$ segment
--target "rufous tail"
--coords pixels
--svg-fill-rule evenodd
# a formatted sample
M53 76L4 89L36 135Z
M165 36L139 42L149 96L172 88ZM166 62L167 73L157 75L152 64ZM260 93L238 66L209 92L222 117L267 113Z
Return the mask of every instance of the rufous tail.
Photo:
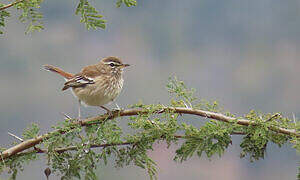
M69 73L68 73L64 71L59 68L49 65L44 65L44 68L49 71L54 72L62 76L67 79L69 79L73 77L73 74Z

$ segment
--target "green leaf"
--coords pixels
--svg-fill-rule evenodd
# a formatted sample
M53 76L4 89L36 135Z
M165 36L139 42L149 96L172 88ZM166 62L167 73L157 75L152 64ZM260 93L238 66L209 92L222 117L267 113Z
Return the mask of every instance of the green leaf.
M23 134L23 138L26 139L31 139L36 137L37 135L38 137L39 130L40 130L37 124L36 123L32 123L30 127L29 125L24 131Z
M5 22L6 18L10 17L10 13L4 10L0 11L0 26L1 30L0 28L0 34L3 34L2 27L5 27ZM3 7L1 6L5 5L0 3L0 7Z
M137 1L135 0L118 0L116 3L116 5L118 8L121 7L122 4L124 4L128 7L135 6L137 5Z
M22 11L20 17L19 15L19 20L23 23L27 23L27 27L25 33L26 34L37 31L42 31L40 30L44 29L42 21L43 16L44 15L36 10L40 8L40 4L44 1L42 0L33 0L29 1L25 1L19 2L16 6L17 9Z
M75 13L76 15L80 15L81 17L80 22L85 24L85 25L88 30L92 28L92 29L96 29L100 28L105 29L106 26L105 25L106 21L102 19L103 15L99 14L99 12L92 6L88 0L80 0L77 6Z

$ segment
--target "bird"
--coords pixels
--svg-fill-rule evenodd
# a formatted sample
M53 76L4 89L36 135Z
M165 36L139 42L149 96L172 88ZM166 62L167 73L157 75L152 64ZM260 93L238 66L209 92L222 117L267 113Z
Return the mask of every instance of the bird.
M66 81L63 86L62 91L64 91L71 88L73 93L78 100L78 121L81 121L81 104L83 103L88 106L98 106L102 108L107 111L107 114L112 115L112 111L103 105L110 103L115 100L119 95L123 87L123 81L124 83L123 74L123 69L131 65L125 64L117 57L110 56L102 59L96 64L90 65L83 68L79 73L75 74L70 73L66 72L59 68L51 65L44 65L44 68L49 71L56 73L63 77Z

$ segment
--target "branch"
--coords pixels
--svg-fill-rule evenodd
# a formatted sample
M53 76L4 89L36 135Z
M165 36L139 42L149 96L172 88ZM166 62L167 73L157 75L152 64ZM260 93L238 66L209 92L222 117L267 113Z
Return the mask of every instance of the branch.
M232 122L236 122L237 124L247 126L251 124L254 124L254 122L247 119L239 119L232 117L226 116L220 113L218 113L196 109L189 108L175 107L165 107L155 112L158 114L163 113L169 111L181 114L188 114L195 115L216 120L228 123ZM106 118L109 119L114 118L120 116L131 116L141 114L145 114L149 113L146 110L142 109L129 109L127 110L123 110L118 113L116 110L113 115L109 117L107 116L98 116L86 119L82 121L82 125L84 126L92 124L95 124L102 123L97 121L102 121L106 119ZM300 138L300 134L298 133L294 130L283 128L272 126L268 128L275 132L288 135L292 135Z
M255 122L245 119L239 119L223 115L224 114L207 111L196 109L177 107L166 107L154 112L158 114L166 112L173 112L181 114L189 114L208 118L228 123L234 122L240 125L246 126L255 124ZM113 111L112 115L107 115L107 114L94 117L85 119L80 122L76 122L73 124L79 124L82 126L87 126L95 124L99 124L105 122L106 120L113 119L118 117L127 116L132 116L141 114L145 114L150 113L144 109L126 109L128 110L117 111ZM65 132L61 130L55 130L55 131L42 135L32 139L27 140L2 152L0 156L4 159L8 158L18 153L35 146L40 143L47 138L52 134L58 132L63 134ZM294 130L283 128L273 126L269 126L269 130L279 133L293 136L300 137L300 134ZM241 131L240 134L244 134Z
M95 148L104 147L102 148L113 146L123 146L130 145L135 143L137 142L123 142L119 143L115 143L99 144L92 144L91 143L90 148ZM58 153L62 153L66 151L71 151L76 150L79 148L76 146L70 146L68 147L55 149L57 150L54 150ZM39 149L38 151L33 149L33 150L18 154L18 155L22 155L24 154L36 152L37 153L47 153L47 150L45 149ZM88 144L84 144L85 147Z
M131 145L139 143L140 142L131 142L127 141L129 142L112 143L98 144L90 144L90 148L95 148L104 147L102 148L113 146L122 146ZM68 146L70 147L58 148L54 150L58 153L62 153L66 151L69 151L78 150L78 147L76 146ZM34 153L32 152L39 153L45 153L49 152L45 149L33 149L33 150L22 153L19 153L20 156L29 153ZM179 139L184 139L193 138L188 136L182 135L174 135L174 138ZM245 133L241 132L234 132L230 134L233 135L245 135ZM89 144L85 144L82 146L86 146Z
M0 11L4 10L17 4L25 0L19 0L14 2L1 7L0 6Z

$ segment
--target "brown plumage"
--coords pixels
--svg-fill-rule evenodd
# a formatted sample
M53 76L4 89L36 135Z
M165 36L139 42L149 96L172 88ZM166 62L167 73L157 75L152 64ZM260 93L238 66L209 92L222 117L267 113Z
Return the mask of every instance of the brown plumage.
M115 57L109 57L102 59L99 63L85 67L78 73L74 75L70 73L65 72L59 68L49 65L45 65L45 69L53 72L57 73L62 76L67 80L64 85L62 89L63 91L71 88L75 95L79 100L80 103L82 101L86 104L92 106L98 106L102 107L108 111L108 109L102 106L113 100L119 95L123 86L123 79L122 74L124 68L130 65L126 64L123 64L121 60Z
M55 67L51 65L44 65L44 67L45 69L50 71L53 72L57 73L64 77L64 78L69 79L73 77L74 76L70 73L65 72L59 68Z

